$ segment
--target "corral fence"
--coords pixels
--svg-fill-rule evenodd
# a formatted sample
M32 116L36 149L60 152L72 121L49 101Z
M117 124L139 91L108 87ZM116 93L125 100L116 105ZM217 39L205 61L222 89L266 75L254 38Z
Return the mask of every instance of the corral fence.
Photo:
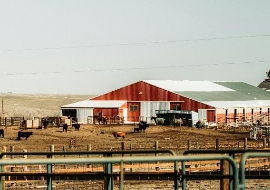
M82 176L91 176L96 178L100 177L104 179L104 186L100 189L105 189L110 190L115 189L114 179L118 179L117 186L121 189L127 189L124 185L124 179L132 178L136 180L141 178L140 184L143 180L154 181L158 179L157 177L162 178L169 187L170 190L172 187L176 190L180 187L184 190L187 188L182 184L183 180L182 177L185 176L186 171L185 167L182 163L194 161L215 160L227 160L231 169L233 170L233 175L212 175L210 179L230 179L232 182L233 189L236 189L238 177L237 167L234 161L230 156L224 155L194 156L179 156L175 155L169 156L142 156L136 157L132 156L126 157L111 157L112 154L129 154L127 155L138 153L138 154L147 153L153 154L162 153L173 153L170 151L155 151L151 150L149 151L129 151L109 152L111 151L103 152L83 152L88 155L101 154L107 156L105 157L97 159L93 157L85 158L77 158L61 159L57 158L51 159L53 154L54 155L58 153L45 153L49 159L9 159L11 160L4 159L0 160L1 170L1 186L5 188L6 181L8 177L17 175L22 177L37 176L43 176L46 180L46 186L47 190L56 189L56 184L52 182L64 176L66 177L77 176L77 181ZM130 163L136 164L147 163L162 163L165 162L170 162L173 167L171 172L164 172L160 171L155 173L155 178L149 180L149 176L153 177L149 171L143 172L128 172L126 169L127 166L131 166ZM67 173L55 172L54 169L57 165L78 164L84 165L95 164L103 165L103 172L95 173L91 172L91 173L86 172L82 173L77 172ZM46 167L45 171L33 173L29 173L25 172L21 173L13 173L7 172L5 167L10 165L21 165L25 166L38 165L43 165ZM207 175L198 176L190 175L189 178L198 180L198 178L205 179ZM24 152L20 153L16 153L15 155L22 154L20 155L44 154L42 153L29 153ZM142 190L149 187L149 183L145 186L141 185ZM113 172L114 165L118 168L118 172ZM76 154L75 151L69 154ZM221 167L219 171L224 171ZM166 181L170 181L168 185ZM79 154L83 154L81 151Z
M13 126L17 126L21 127L25 124L26 126L24 127L29 128L33 128L41 126L41 122L45 119L48 123L48 127L60 127L63 123L67 122L70 126L71 125L71 121L77 121L77 118L59 117L35 117L31 118L21 117L0 117L0 126L4 126L6 127Z
M158 159L159 157L177 154L173 151L168 149L159 149L159 144L156 140L154 144L155 150L146 150L142 149L134 150L126 150L125 142L121 142L121 150L99 151L92 151L90 143L87 147L87 151L76 151L74 148L69 151L55 151L54 145L50 145L50 152L28 152L25 150L22 152L14 152L14 147L10 146L10 152L3 152L0 155L1 160L14 160L19 159L20 161L5 165L0 173L4 177L2 183L6 189L11 189L17 187L13 189L28 189L30 183L37 188L50 189L49 187L56 189L67 189L73 186L74 188L107 189L115 189L122 183L120 175L123 168L124 179L126 184L125 189L131 186L136 189L170 189L173 187L176 189L181 188L185 190L188 187L201 188L199 186L212 188L214 181L217 187L213 189L226 189L235 190L234 181L233 177L236 175L234 171L226 160L208 159L210 155L227 155L231 157L237 165L240 164L241 156L246 153L250 153L254 152L261 153L267 153L270 149L248 149L246 148L233 150L229 149L221 149L217 140L216 149L194 149L191 147L182 154L185 156L204 157L204 160L178 160L177 163L169 160ZM261 157L249 159L245 161L245 179L251 180L252 179L269 179L270 158ZM97 162L79 163L75 163L64 161L66 163L55 163L50 166L41 163L31 164L25 160L29 159L39 160L44 158L69 160L78 159L93 159ZM133 161L123 163L122 170L119 162L115 162L108 163L98 162L98 160L108 157L112 159L119 156L133 158L135 155L150 158L147 162L143 161L139 162ZM261 184L257 183L257 185L269 185L270 183L261 182ZM154 154L157 161L150 160ZM242 186L246 181L241 180ZM211 181L207 184L206 185L206 181Z
M20 126L22 122L24 119L24 117L0 117L0 125L3 126Z

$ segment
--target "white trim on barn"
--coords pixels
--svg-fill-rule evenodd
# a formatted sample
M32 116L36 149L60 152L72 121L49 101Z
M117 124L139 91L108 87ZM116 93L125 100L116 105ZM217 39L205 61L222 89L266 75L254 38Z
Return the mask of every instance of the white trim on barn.
M62 106L60 107L63 108L67 108L65 109L72 108L118 108L120 107L128 101L126 101L120 100L122 101L114 100L83 100L85 101L81 101L74 103Z

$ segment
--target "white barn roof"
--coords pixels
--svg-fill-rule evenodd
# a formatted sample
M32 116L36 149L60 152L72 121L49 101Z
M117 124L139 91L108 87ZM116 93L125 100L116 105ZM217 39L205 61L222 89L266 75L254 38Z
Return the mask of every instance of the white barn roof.
M235 91L231 89L215 83L210 81L191 81L185 80L181 81L163 80L142 80L145 82L150 84L164 89L172 92L176 92L193 91L199 91L203 92L214 91Z
M122 106L122 105L126 103L126 101L108 100L83 100L85 101L81 101L66 105L60 107L63 108L118 108Z
M270 100L250 100L248 101L208 101L202 102L202 103L218 108L228 108L232 107L239 108L247 108L252 107L250 108L259 107L266 107L270 105Z

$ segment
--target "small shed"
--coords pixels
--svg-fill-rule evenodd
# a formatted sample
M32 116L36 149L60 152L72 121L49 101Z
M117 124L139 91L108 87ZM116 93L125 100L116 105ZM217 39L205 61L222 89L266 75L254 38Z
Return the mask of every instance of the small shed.
M179 119L181 118L183 122L183 126L189 126L189 127L193 126L194 120L196 121L198 117L198 115L189 110L155 110L156 116L159 118L163 118L165 119L164 124L167 125L172 125L173 123L173 119Z

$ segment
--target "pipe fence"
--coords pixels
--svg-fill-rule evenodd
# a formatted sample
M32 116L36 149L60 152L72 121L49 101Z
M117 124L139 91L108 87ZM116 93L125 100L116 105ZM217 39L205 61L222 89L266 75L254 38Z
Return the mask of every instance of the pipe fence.
M53 188L52 178L53 174L52 169L55 164L71 164L69 163L78 164L106 164L109 171L105 172L107 175L111 175L110 166L113 164L120 164L119 179L119 189L122 190L124 189L124 180L125 174L123 166L125 163L136 162L174 162L174 175L175 173L174 182L174 189L178 190L180 186L179 181L181 182L181 176L186 174L185 168L185 164L182 164L181 172L179 172L178 162L194 161L209 160L226 160L230 163L230 167L231 167L233 171L233 175L225 176L218 176L224 178L230 178L232 181L233 189L236 189L238 180L238 173L237 166L233 159L229 156L225 155L206 155L208 156L202 155L201 156L195 155L189 156L163 156L155 157L157 156L129 157L108 157L96 159L97 158L90 158L84 159L86 158L66 159L24 159L26 160L18 159L6 160L4 159L0 160L0 167L1 165L0 174L2 176L6 176L11 175L3 171L3 166L7 165L16 164L25 165L42 164L46 164L47 166L46 174L41 174L47 176L47 190L52 190ZM109 190L113 189L111 178L106 178L106 185L105 189ZM3 178L1 177L0 183L0 187L3 187ZM182 190L186 190L186 185L182 182Z

